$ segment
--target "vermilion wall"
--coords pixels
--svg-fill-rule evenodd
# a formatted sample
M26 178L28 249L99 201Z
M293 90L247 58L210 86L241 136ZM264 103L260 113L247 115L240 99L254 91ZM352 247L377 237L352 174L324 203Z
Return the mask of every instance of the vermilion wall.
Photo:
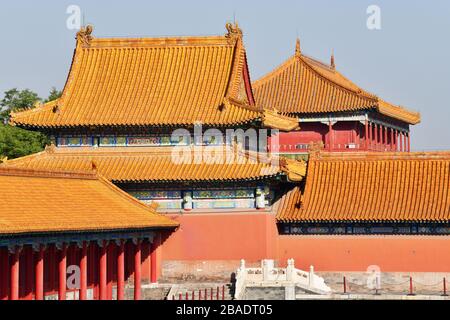
M450 272L450 236L298 236L282 236L278 237L279 252L278 257L281 264L285 263L288 258L294 258L297 266L306 270L312 264L316 270L325 271L366 271L369 265L378 265L382 271L389 272L399 271L422 272Z
M297 266L306 270L311 264L319 271L366 271L369 265L378 265L383 271L390 272L398 271L421 272L450 272L450 236L324 236L278 235L274 214L266 212L256 212L251 213L230 213L216 214L212 213L172 215L173 218L181 223L180 229L172 233L164 243L162 249L162 261L185 261L189 262L198 261L237 261L241 259L252 262L267 258L277 259L282 266L290 258L294 258Z
M333 125L334 134L333 145L333 149L339 149L337 150L345 149L345 146L350 143L360 144L359 131L358 125L359 123L355 121L351 122L338 122Z
M172 215L172 218L180 223L180 228L170 235L163 245L162 254L162 260L236 260L243 259L255 261L266 258L276 258L275 246L276 244L276 233L274 227L274 219L272 215L262 211L254 211L251 213L230 213L216 214L212 213L198 214L194 214Z
M284 153L292 153L304 151L295 147L300 144L308 145L312 142L316 143L321 141L327 147L330 143L329 126L318 122L300 123L301 130L297 131L287 132L281 132L277 135L268 138L269 151ZM345 147L349 144L356 144L356 149L360 149L364 147L364 128L358 121L347 121L345 122L338 122L333 125L333 133L332 150L338 150L353 151L354 149L349 149Z
M269 142L268 141L269 150L271 151L285 153L303 151L296 149L296 145L301 144L309 145L312 142L316 143L321 141L325 144L325 139L328 129L326 125L319 123L302 123L300 131L285 132L281 132L276 136L268 138ZM279 149L277 151L277 144Z

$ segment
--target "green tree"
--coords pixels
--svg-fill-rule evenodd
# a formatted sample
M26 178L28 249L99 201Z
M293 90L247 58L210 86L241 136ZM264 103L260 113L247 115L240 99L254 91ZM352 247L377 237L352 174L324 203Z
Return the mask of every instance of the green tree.
M22 129L17 127L13 127L8 125L0 124L0 157L2 158L6 157L9 159L25 156L31 154L42 151L45 146L49 143L47 136L38 132L34 132Z
M57 99L61 97L62 93L63 92L58 90L54 87L52 87L52 88L47 99L43 102L49 102Z
M15 88L5 92L4 97L0 102L0 158L7 157L11 159L42 151L45 145L49 144L49 140L47 136L41 133L27 130L11 126L7 124L10 112L19 110L20 109L34 106L36 102L41 102L42 100L36 93L28 89L20 90ZM48 98L44 102L55 100L61 96L61 92L57 90L53 87L50 92Z
M28 89L22 90L21 91L16 88L8 90L4 94L4 98L0 102L0 119L4 124L9 117L10 112L15 111L22 108L31 107L37 102L41 101L41 98L34 92Z

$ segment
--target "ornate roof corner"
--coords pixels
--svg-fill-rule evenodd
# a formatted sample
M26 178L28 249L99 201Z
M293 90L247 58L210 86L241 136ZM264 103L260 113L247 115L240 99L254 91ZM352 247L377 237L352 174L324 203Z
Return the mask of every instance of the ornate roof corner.
M85 27L81 27L79 31L77 32L76 37L77 41L82 44L87 45L89 45L91 40L93 39L93 36L91 35L93 31L93 27L92 25L88 25Z
M53 143L53 142L49 145L45 146L45 150L46 152L51 154L55 152L56 151L56 147Z
M153 201L148 205L151 209L156 211L160 206L157 202Z
M97 166L96 162L92 160L91 163L91 165L92 171L96 173L97 171L98 166Z
M321 141L317 141L319 142L312 142L310 143L308 148L309 152L309 156L313 158L317 158L319 156L320 152L324 150L324 143Z
M299 127L298 119L293 117L289 117L281 114L275 109L274 110L264 109L262 113L263 126L273 129L277 129L283 131L290 131L297 130L301 127Z
M242 37L243 34L241 29L239 27L237 22L233 23L227 22L229 23L226 23L225 27L227 30L227 32L226 37L232 39L238 38Z
M336 68L335 61L334 50L331 55L330 64L331 68L334 69Z
M285 172L290 182L298 182L302 181L306 174L306 166L307 168L306 162L305 162L301 160L294 160L286 158L281 158L280 161L280 166L283 172Z
M58 104L55 104L52 108L52 112L54 113L58 113L59 112L59 108Z
M295 52L295 56L300 58L301 54L300 40L298 37L296 40Z

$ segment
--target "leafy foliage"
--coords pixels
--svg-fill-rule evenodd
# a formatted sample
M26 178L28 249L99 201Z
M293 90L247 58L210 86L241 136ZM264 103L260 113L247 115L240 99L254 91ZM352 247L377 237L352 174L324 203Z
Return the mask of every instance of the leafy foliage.
M20 91L15 88L9 90L4 93L4 98L0 102L0 119L4 124L7 120L10 112L20 109L33 106L37 102L42 101L37 94L28 89Z
M23 90L19 90L15 88L7 91L4 94L4 98L0 102L0 158L8 157L10 159L19 157L42 151L45 145L49 144L49 140L47 136L41 133L27 130L11 126L7 124L10 112L29 107L33 107L38 102L46 102L54 100L61 96L61 92L52 87L48 99L42 100L38 95L38 94L28 89Z
M52 87L52 88L47 99L43 102L49 102L57 99L61 97L62 93L63 92L58 90L54 87Z
M49 142L48 138L43 134L26 130L20 128L14 127L8 125L0 124L0 158L6 157L9 159L25 156L31 154L42 151L43 149Z

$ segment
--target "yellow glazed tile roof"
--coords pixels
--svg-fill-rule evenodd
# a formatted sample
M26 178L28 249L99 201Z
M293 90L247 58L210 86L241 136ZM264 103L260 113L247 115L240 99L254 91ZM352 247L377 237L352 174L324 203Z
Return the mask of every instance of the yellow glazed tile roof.
M353 154L325 153L321 152L316 155L312 155L307 167L306 183L303 194L298 186L286 194L280 201L277 219L284 222L305 221L313 222L340 221L409 221L420 222L425 221L444 222L448 223L450 219L450 152L422 153L357 153Z
M96 231L107 231L133 229L164 228L172 228L179 225L174 221L157 213L151 208L143 204L119 189L103 178L98 176L93 172L61 172L41 171L0 166L0 235L6 236L11 234Z
M267 108L273 108L285 114L299 114L318 113L341 112L373 109L385 115L410 124L416 124L420 122L420 114L399 106L392 105L365 91L338 72L333 65L329 66L305 55L300 52L299 44L297 43L296 53L275 70L253 83L253 91L258 105Z
M266 161L257 154L247 154L234 148L208 147L201 149L190 148L185 154L190 156L191 161L179 162L172 157L172 147L131 147L65 148L48 147L44 152L12 160L8 160L0 166L14 167L43 170L90 170L94 166L99 173L107 179L116 182L199 181L223 181L254 180L272 177L289 173L289 176L298 181L305 174L304 163L293 164L291 159L288 166L282 161L270 163Z
M70 72L61 98L38 107L24 111L11 114L11 124L27 127L125 126L191 125L196 122L211 125L234 125L249 122L260 118L260 112L255 107L241 30L236 26L227 23L228 33L224 36L157 38L96 38L91 36L92 28L82 29L77 36L77 43Z

